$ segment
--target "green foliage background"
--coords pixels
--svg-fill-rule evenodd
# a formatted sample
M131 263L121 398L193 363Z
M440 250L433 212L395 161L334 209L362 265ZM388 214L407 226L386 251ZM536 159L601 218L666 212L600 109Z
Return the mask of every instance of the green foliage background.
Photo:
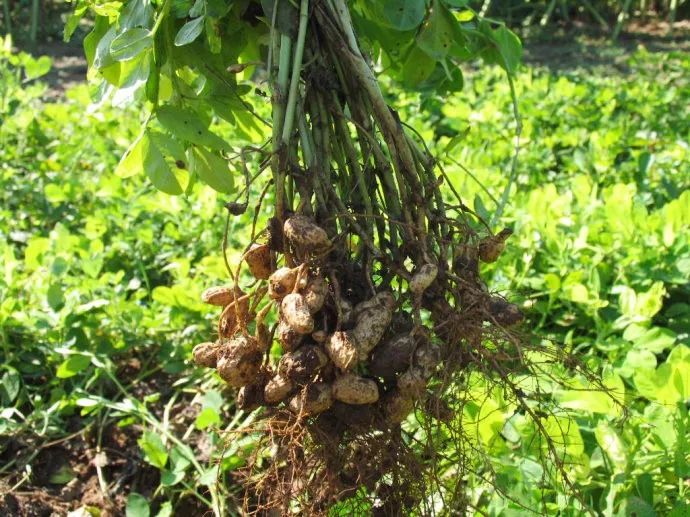
M542 404L554 411L541 420L559 446L558 454L582 495L582 502L559 482L532 424L503 401L501 392L478 378L468 379L468 401L460 413L476 448L467 486L471 504L490 515L524 515L527 508L545 514L580 515L583 502L601 515L687 515L690 510L690 420L686 406L690 398L690 159L690 58L685 54L649 54L642 49L628 58L628 76L583 69L557 75L544 68L521 68L515 79L523 123L519 172L503 219L516 229L506 253L492 269L492 288L521 302L529 316L527 327L535 336L577 352L612 391L613 398L596 390L586 379L574 379L576 389L547 391ZM31 436L43 443L74 433L74 423L95 433L111 422L132 429L139 438L141 459L161 473L155 493L128 493L128 515L170 515L183 496L191 494L209 507L224 499L229 512L235 511L239 490L232 475L252 450L252 435L227 440L224 433L250 421L254 416L235 412L231 395L212 374L195 369L188 360L191 347L212 332L214 312L198 301L202 288L226 280L220 252L226 197L198 182L177 198L156 191L145 175L112 174L122 153L142 128L136 112L104 105L94 108L86 85L69 91L63 102L42 102L46 86L34 79L47 71L46 61L15 54L5 45L0 57L1 91L0 108L0 406L0 455L10 440ZM446 98L430 96L419 110L419 98L395 93L402 114L434 146L463 197L480 213L491 214L508 181L515 130L509 87L501 70L485 67L465 77L465 90ZM29 455L0 465L0 473L18 483L34 459ZM232 220L230 249L238 250L249 229L250 215ZM240 125L243 131L223 134L232 145L252 138L259 129ZM181 405L193 408L194 418L182 429L173 417ZM153 379L165 379L166 390L143 390ZM50 481L58 487L75 476L68 471ZM206 434L203 455L197 439ZM21 485L31 486L31 471ZM564 373L554 363L552 375ZM540 382L548 387L549 371Z

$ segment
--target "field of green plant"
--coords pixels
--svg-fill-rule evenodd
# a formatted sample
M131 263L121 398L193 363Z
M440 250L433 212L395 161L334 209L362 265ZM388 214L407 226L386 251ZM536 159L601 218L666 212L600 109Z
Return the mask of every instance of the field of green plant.
M418 98L397 98L402 114L432 145L466 204L490 220L511 185L499 225L515 229L506 252L491 268L491 288L520 303L527 315L526 337L574 352L608 391L592 378L573 377L567 390L551 379L567 376L566 366L542 362L542 378L514 379L543 416L538 421L553 439L554 450L541 441L537 424L506 402L500 390L468 377L466 404L457 410L471 440L472 473L467 475L468 503L481 515L581 515L585 507L600 515L681 516L690 514L690 123L690 57L686 52L653 54L642 49L627 57L627 75L602 69L561 72L523 67L515 80L522 126L518 167L512 172L516 127L508 84L498 68L466 73L464 92L450 98L427 98L420 111ZM0 47L0 495L0 515L49 514L141 516L232 514L241 507L239 473L253 449L254 435L233 432L250 426L256 416L234 410L234 394L215 375L190 364L191 348L212 333L215 313L198 300L202 288L227 280L221 252L227 198L198 183L176 198L157 191L145 175L122 177L114 173L120 157L141 128L140 112L132 108L94 106L88 86L71 89L60 102L42 102L49 61L11 52L9 42ZM235 260L251 226L253 210L229 222L229 258ZM234 137L245 140L250 129L238 130ZM446 475L456 475L451 457Z

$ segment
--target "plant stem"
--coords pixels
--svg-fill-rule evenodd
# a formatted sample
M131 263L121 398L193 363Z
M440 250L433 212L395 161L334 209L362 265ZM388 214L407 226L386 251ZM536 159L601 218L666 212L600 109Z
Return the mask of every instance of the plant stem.
M581 0L584 6L601 26L605 31L609 31L610 29L609 25L599 12L596 10L589 0Z
M540 21L540 25L543 27L547 25L551 16L552 13L556 5L556 0L551 0L547 7L545 12Z
M628 13L632 0L625 0L622 8L618 16L616 25L613 33L611 37L614 41L617 39L628 17Z
M509 198L512 185L516 179L517 173L518 156L522 126L514 83L512 76L508 72L507 76L510 88L512 100L514 116L516 123L515 146L511 166L511 170L508 183L505 188L500 199L500 202L489 225L493 228L501 217L504 209L507 204Z
M273 86L272 107L273 115L272 154L272 168L276 191L276 215L281 221L284 214L285 180L285 162L284 153L280 153L281 143L280 139L285 110L285 94L288 82L292 42L288 35L280 34L278 70L277 79ZM273 40L277 41L277 32L273 27Z
M34 49L37 43L38 21L40 6L40 0L32 0L31 8L30 31L30 43Z
M338 135L346 156L349 166L350 173L354 178L358 192L365 209L365 213L368 217L364 222L368 232L371 236L369 225L373 222L370 217L373 213L371 200L363 173L358 160L358 154L351 140L348 128L344 121L344 115L340 112L336 114L335 122ZM340 109L337 103L333 103L335 109Z
M670 0L670 4L669 19L668 21L669 25L669 32L673 32L673 27L675 23L677 11L678 4L678 0Z
M295 49L290 86L282 134L282 144L288 144L294 123L296 103L300 76L302 68L302 63L308 18L308 0L301 0L300 9L300 18L298 35Z
M3 0L3 10L5 25L5 30L7 35L11 35L12 33L11 13L10 10L9 0Z

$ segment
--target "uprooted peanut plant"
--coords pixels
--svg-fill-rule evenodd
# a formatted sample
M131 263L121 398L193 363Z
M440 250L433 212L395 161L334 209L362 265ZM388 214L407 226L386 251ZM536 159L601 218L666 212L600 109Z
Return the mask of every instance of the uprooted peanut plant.
M129 2L115 19L97 18L91 63L117 89L142 87L165 133L145 129L119 165L123 171L140 164L160 189L175 195L185 190L180 178L184 171L224 193L233 191L226 161L241 161L247 179L246 194L269 166L272 174L256 204L256 215L271 213L268 225L247 243L241 264L228 265L229 285L206 289L203 301L221 307L216 334L193 350L196 365L213 368L237 393L237 407L248 411L263 407L259 429L265 438L246 474L246 511L320 514L349 500L350 510L390 515L463 511L467 503L462 485L472 441L464 434L461 417L464 384L472 372L481 372L512 396L519 411L535 416L514 376L534 368L525 352L528 343L509 329L523 319L519 308L487 290L480 276L480 263L496 261L512 232L493 233L489 224L465 205L418 134L398 117L393 100L385 98L374 70L382 69L408 87L451 92L463 85L457 62L480 56L507 69L509 81L519 55L519 43L511 32L453 9L457 1L378 2L337 0L237 2L227 7L199 0L186 12L176 3L165 2L154 10L148 2ZM232 156L228 144L207 129L199 112L212 113L231 122L241 114L267 124L242 97L236 75L258 64L267 72L256 71L253 80L270 88L272 140L260 147L249 146ZM245 212L249 201L227 203L228 217ZM249 52L236 41L257 37ZM248 172L250 156L258 156L253 179ZM131 76L132 63L146 72ZM378 23L388 26L393 35L376 29ZM191 17L183 26L175 17Z

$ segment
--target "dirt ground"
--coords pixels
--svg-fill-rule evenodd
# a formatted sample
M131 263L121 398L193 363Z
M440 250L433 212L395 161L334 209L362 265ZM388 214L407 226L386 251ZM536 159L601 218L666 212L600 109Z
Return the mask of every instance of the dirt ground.
M72 511L83 509L73 517L88 517L93 514L102 517L118 517L124 514L128 494L135 491L151 501L153 510L157 507L155 492L160 482L160 471L143 460L137 441L143 430L137 425L119 426L117 420L112 418L103 421L85 420L75 415L65 422L65 437L49 441L28 433L0 440L0 517L51 517L64 516ZM149 378L132 388L132 395L141 400L154 393L160 393L162 400L167 400L172 395L174 378L162 372ZM170 425L180 432L193 423L199 411L199 407L190 405L191 398L182 397L169 413ZM205 515L207 508L199 506L197 500L191 496L177 502L177 514L189 516ZM201 457L205 448L200 440L201 433L194 433L187 442ZM135 375L138 368L127 365L121 370L122 378ZM158 418L162 418L163 404L151 409Z
M106 488L106 483L115 488L120 487L151 495L158 485L159 477L158 470L143 463L138 452L136 437L137 430L132 427L121 429L112 424L104 430L100 452L96 452L95 441L87 429L57 441L45 444L33 444L30 437L13 440L2 455L3 462L15 460L18 465L25 463L28 457L37 453L31 462L32 468L31 478L22 483L23 476L17 481L18 474L9 479L0 480L0 516L44 517L67 514L71 510L81 507L95 507L100 509L103 517L120 515L126 499L126 491Z
M71 43L55 42L40 45L35 52L36 55L47 55L51 57L53 61L53 65L51 70L47 76L43 78L50 86L47 97L51 100L56 100L62 98L66 90L86 80L87 64L81 45Z

